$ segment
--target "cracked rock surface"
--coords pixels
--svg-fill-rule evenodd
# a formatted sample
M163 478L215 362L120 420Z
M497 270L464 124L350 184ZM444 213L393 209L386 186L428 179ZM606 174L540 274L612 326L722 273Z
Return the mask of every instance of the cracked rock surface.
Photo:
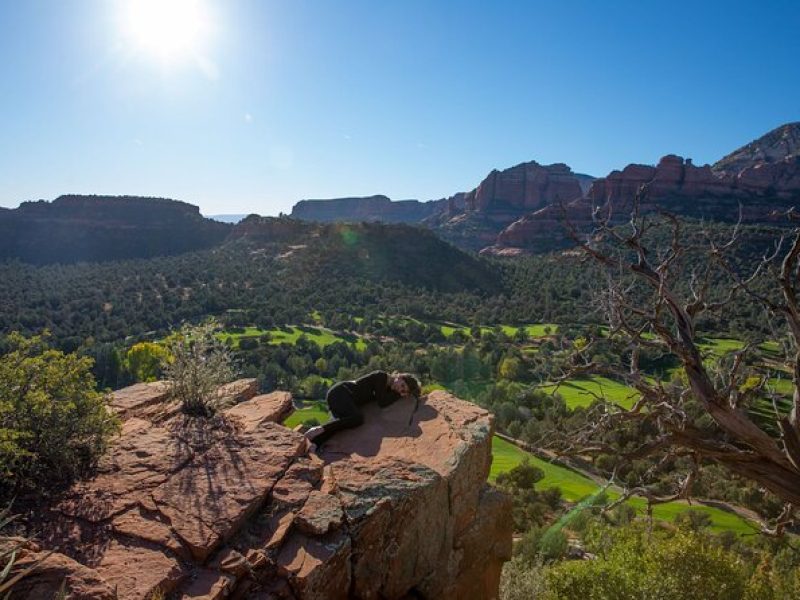
M29 551L22 559L30 561L54 549L40 569L24 580L12 598L45 598L66 580L69 598L146 599L160 593L169 598L195 599L340 598L496 598L502 564L511 554L511 518L509 500L486 484L491 458L492 419L486 411L441 391L430 394L410 420L412 404L401 401L385 409L366 406L364 426L335 435L317 455L304 455L304 437L278 424L292 411L291 397L283 391L255 397L255 386L244 380L219 391L239 402L212 419L189 418L164 408L163 384L140 384L116 392L112 405L124 421L121 433L93 479L79 483L38 512L35 528L42 548Z

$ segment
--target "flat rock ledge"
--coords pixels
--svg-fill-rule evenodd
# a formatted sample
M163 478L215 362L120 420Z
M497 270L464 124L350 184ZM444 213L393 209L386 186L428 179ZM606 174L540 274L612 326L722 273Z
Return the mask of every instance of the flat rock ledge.
M239 380L219 390L230 406L212 419L189 418L167 405L164 383L139 384L115 392L111 407L123 420L123 430L92 480L81 482L39 511L29 525L39 532L37 543L22 554L21 566L46 557L40 566L16 586L12 599L51 598L65 581L69 599L265 599L414 598L488 599L497 597L502 564L510 558L512 526L510 500L486 483L491 462L492 417L485 410L440 391L430 394L411 417L412 404L401 401L387 408L367 407L365 425L333 437L318 455L304 455L304 437L280 424L293 410L289 393L256 394L255 380Z

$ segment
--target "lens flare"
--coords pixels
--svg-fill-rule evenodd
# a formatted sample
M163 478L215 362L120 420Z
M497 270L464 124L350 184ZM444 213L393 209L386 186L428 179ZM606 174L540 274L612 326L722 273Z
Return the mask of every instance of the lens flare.
M122 18L123 26L131 44L141 51L164 61L173 61L198 54L200 47L209 33L210 23L208 8L202 0L126 0L122 6L123 10Z

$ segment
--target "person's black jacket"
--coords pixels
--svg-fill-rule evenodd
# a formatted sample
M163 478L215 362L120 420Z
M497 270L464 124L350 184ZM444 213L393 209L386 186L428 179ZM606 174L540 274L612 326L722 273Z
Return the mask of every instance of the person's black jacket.
M375 371L361 377L354 381L343 381L338 383L331 387L328 393L329 396L341 387L346 389L359 406L375 401L382 407L387 407L400 398L399 394L390 389L389 385L390 375L383 371Z

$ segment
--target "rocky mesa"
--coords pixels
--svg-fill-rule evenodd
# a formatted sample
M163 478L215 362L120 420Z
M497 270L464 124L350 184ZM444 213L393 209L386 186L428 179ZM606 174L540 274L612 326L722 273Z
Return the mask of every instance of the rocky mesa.
M38 546L30 545L19 564L45 560L23 583L13 598L49 598L65 581L69 598L118 599L179 598L183 599L468 598L492 598L497 596L501 566L511 553L511 516L508 498L486 484L491 460L492 417L485 410L440 391L429 394L409 423L411 405L399 402L386 409L367 410L365 425L333 438L319 455L304 455L302 435L279 424L293 409L288 393L256 395L255 380L243 380L220 389L219 394L230 407L211 419L188 418L167 403L163 383L141 384L115 392L112 407L123 421L122 432L93 479L79 483L28 519L30 527L39 531Z
M83 261L96 262L171 255L209 248L222 243L233 226L202 217L197 206L171 199L128 196L64 195L52 201L23 202L18 208L0 211L0 260L13 259L35 264L70 263Z
M417 200L403 200L393 201L385 195L374 195L376 196L326 199L304 199L294 205L290 216L295 219L319 222L347 222L376 221L388 223L417 223L441 210L445 200L421 202Z

